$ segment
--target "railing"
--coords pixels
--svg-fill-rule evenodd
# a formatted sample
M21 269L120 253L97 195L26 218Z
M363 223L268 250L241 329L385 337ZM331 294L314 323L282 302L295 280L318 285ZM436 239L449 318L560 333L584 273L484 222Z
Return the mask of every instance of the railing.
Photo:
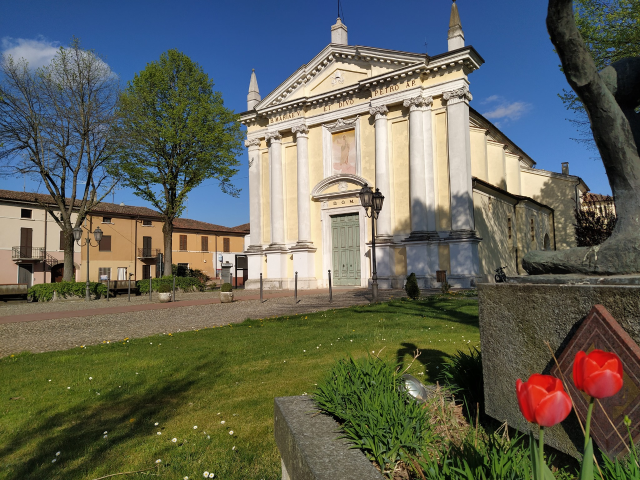
M153 258L157 257L160 252L161 254L161 250L157 248L138 248L138 258L146 259Z
M44 258L44 247L18 246L13 246L12 249L12 260L23 260L42 261Z

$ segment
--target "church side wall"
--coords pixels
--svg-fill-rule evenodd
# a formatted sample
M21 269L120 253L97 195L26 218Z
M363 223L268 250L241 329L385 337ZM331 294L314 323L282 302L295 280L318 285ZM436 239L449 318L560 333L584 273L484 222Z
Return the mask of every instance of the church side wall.
M470 128L471 148L471 167L473 176L485 181L489 182L488 173L487 144L487 139L486 130L472 127Z
M480 262L479 275L484 276L483 280L493 281L495 269L501 266L506 266L507 275L516 275L515 252L515 230L512 226L512 239L509 238L508 229L508 221L514 217L513 203L489 195L483 192L474 191L474 206L475 224L478 234L482 239L478 247L479 258Z
M488 182L504 190L507 190L507 184L505 167L504 148L503 144L489 140L487 143L488 161Z
M545 175L544 171L537 172L533 170L523 169L521 174L522 194L551 207L555 212L555 222L556 246L558 250L576 247L574 221L576 177L566 177L566 179Z

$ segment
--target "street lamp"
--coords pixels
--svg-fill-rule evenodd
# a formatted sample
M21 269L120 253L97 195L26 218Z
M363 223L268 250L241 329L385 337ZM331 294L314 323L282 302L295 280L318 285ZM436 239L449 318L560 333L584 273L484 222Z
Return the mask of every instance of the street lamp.
M74 239L81 248L83 245L81 241L82 233L82 227L87 231L87 236L84 245L87 245L87 268L86 291L86 295L85 300L90 302L90 293L89 270L89 247L92 246L91 241L90 234L93 233L95 239L98 245L102 239L103 234L102 230L98 226L92 233L89 228L76 226L73 230Z
M372 300L374 303L378 301L378 289L376 263L375 240L375 221L378 217L383 205L384 197L380 192L378 188L376 188L375 192L365 183L359 193L360 201L365 210L365 215L372 219Z

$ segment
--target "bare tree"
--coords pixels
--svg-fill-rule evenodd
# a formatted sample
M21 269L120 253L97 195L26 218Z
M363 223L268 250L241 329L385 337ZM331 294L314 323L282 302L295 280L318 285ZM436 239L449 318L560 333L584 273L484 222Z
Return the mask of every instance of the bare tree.
M51 203L44 202L40 204L62 229L65 239L64 262L64 281L73 280L73 228L81 225L90 211L114 188L114 184L106 168L115 161L118 143L112 131L115 108L120 91L119 80L106 63L92 51L83 50L75 37L68 48L61 47L49 65L33 71L24 59L15 59L8 55L2 55L0 70L2 77L0 81L0 160L2 164L2 174L11 176L25 174L42 182L52 199ZM77 213L76 219L72 222L72 213Z

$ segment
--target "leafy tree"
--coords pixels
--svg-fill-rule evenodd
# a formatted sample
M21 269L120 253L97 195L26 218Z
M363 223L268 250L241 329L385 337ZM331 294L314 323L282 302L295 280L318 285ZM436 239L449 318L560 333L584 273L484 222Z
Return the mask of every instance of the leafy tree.
M640 56L640 0L574 0L575 21L581 36L593 58L598 71L623 58ZM593 150L597 152L587 113L579 97L571 90L564 90L560 96L566 108L574 114L574 118L570 120L578 131L580 137L575 140L586 145Z
M617 221L617 217L612 208L607 208L601 210L592 202L588 202L583 199L582 208L575 210L575 234L578 247L587 247L599 245L611 236ZM605 201L613 201L612 197L607 197Z
M120 97L118 131L125 145L118 168L124 184L133 189L135 194L151 203L163 215L164 252L165 272L171 272L173 220L182 214L188 193L207 179L214 178L218 180L221 190L235 197L240 193L230 182L239 164L235 157L240 152L243 135L236 114L224 107L221 94L213 90L213 83L199 65L178 50L170 50L162 55L158 61L150 63L130 81Z
M115 120L115 109L120 91L118 78L95 52L82 49L79 40L74 38L69 47L59 49L50 64L36 70L30 68L26 60L3 55L0 60L0 158L3 168L2 174L7 176L26 175L42 182L53 201L40 204L63 231L65 239L64 260L64 281L73 280L73 228L81 225L87 215L113 188L114 182L109 180L108 168L116 158L117 140L111 129Z

